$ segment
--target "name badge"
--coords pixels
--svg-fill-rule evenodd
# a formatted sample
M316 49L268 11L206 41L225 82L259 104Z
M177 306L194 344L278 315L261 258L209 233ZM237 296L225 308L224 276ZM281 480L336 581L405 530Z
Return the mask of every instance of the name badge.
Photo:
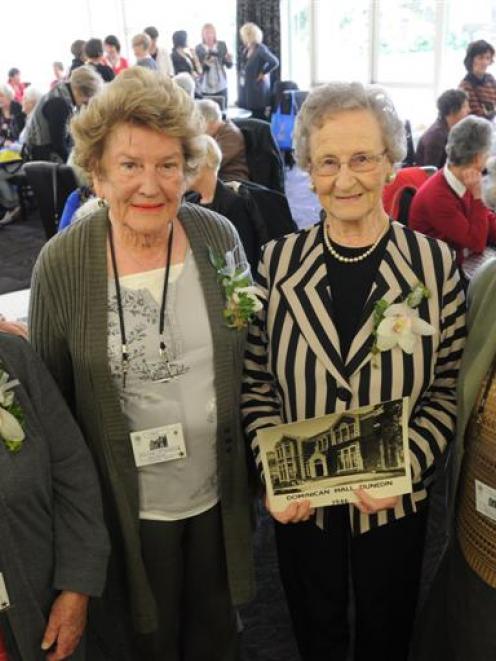
M136 467L139 467L181 459L187 456L182 426L181 422L174 424L133 432L130 435Z
M476 510L496 522L496 489L493 488L475 479L476 503Z
M7 610L11 606L3 575L0 571L0 612Z

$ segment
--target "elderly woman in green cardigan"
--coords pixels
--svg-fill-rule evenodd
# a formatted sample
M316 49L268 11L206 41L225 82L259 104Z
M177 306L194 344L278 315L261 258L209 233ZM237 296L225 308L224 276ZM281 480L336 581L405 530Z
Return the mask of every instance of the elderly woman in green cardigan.
M471 280L468 292L468 336L461 365L458 388L457 440L453 445L448 469L448 544L425 606L420 613L412 657L412 661L488 661L496 658L496 437L495 429L496 403L496 259L491 259L480 268Z
M47 244L34 269L30 315L31 341L52 372L81 427L99 468L109 529L113 545L109 580L99 613L96 605L89 617L99 647L112 659L233 660L239 658L234 606L252 598L254 586L246 453L238 419L239 389L246 324L257 303L249 290L249 271L237 233L227 220L212 212L181 202L187 182L196 173L202 124L193 102L174 82L139 67L126 70L93 99L87 110L72 121L76 161L91 177L101 205L94 215L82 220Z

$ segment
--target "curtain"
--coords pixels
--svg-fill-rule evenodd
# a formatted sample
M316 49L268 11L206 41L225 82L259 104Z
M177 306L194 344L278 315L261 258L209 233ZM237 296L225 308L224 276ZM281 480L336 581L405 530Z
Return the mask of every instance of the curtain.
M280 60L281 56L280 13L280 0L237 0L237 40L238 62L240 59L243 47L239 35L239 29L245 22L252 22L258 25L263 32L263 42ZM271 82L273 86L275 81L280 80L280 73L281 67L271 74Z

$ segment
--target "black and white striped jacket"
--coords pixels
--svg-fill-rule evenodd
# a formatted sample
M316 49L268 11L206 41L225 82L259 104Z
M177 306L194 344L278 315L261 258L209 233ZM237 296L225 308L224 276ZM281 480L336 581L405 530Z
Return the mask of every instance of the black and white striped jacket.
M453 437L456 417L456 381L465 338L465 301L453 255L446 244L414 232L393 221L391 233L345 364L341 357L338 335L327 304L330 291L319 224L267 244L259 267L258 282L265 305L251 326L246 354L242 401L244 424L259 466L260 462L256 433L259 428L301 420L406 396L410 398L409 440L414 492L401 497L395 509L366 516L350 505L350 521L354 533L364 532L416 511L418 503L427 497L425 482ZM432 296L423 300L418 308L420 316L438 330L434 336L421 336L413 355L408 355L398 346L380 353L372 365L373 322L374 304L382 298L390 304L402 302L420 280L430 291Z

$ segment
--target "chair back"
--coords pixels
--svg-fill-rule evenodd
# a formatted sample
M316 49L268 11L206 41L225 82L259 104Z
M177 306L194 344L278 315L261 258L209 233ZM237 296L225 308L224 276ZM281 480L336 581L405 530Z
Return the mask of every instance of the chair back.
M260 247L271 240L279 238L287 234L297 231L298 227L293 219L286 196L281 192L269 189L256 183L243 181L244 182L227 182L229 186L236 189L239 194L252 200L254 207L252 214L252 220L254 224Z
M430 177L430 172L420 167L407 167L397 171L394 180L384 188L382 197L384 208L391 218L408 225L408 216L411 200L419 187ZM400 218L400 205L401 207L401 221Z
M246 153L250 179L254 182L281 193L285 193L284 180L284 167L281 153L272 133L270 124L262 120L248 118L231 120L241 129L245 140Z
M47 239L55 235L59 219L68 196L78 185L72 168L67 165L44 161L34 161L24 164L24 170L29 183L34 192Z

